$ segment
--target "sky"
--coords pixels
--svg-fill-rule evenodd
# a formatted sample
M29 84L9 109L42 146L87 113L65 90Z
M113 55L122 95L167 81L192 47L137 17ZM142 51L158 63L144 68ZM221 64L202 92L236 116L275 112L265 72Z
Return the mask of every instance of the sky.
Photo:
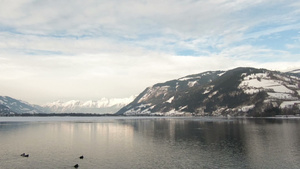
M43 104L58 100L97 100L104 97L109 98L123 98L139 94L147 87L157 83L179 78L188 75L213 70L226 70L238 67L253 67L284 71L300 67L300 1L295 0L152 0L7 0L0 0L0 95L13 97L34 104Z

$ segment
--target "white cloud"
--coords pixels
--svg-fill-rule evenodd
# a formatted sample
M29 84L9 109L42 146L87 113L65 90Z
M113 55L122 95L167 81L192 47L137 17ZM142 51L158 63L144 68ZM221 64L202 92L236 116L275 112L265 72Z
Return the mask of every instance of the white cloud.
M299 46L297 40L284 42L280 44L287 49L278 49L269 44L256 44L257 41L276 34L283 36L282 32L299 30L299 14L297 5L294 1L248 0L212 0L206 1L180 0L150 1L146 0L140 1L133 0L123 1L112 0L102 1L91 0L82 2L78 0L66 1L49 0L41 1L26 0L22 1L11 1L3 0L0 10L0 95L8 95L38 103L64 98L81 99L96 99L100 97L126 97L140 92L146 87L156 83L203 71L233 68L239 66L248 66L284 69L298 64L299 52L289 50Z

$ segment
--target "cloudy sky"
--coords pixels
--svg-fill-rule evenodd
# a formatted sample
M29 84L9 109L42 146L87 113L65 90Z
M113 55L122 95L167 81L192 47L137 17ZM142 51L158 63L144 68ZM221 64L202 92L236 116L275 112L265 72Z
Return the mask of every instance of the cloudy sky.
M147 87L157 83L208 70L225 70L240 66L248 66L278 70L286 70L300 67L300 1L294 0L149 0L0 0L0 95L9 96L36 104L42 104L58 100L96 100L103 97L112 98L126 97L138 94Z

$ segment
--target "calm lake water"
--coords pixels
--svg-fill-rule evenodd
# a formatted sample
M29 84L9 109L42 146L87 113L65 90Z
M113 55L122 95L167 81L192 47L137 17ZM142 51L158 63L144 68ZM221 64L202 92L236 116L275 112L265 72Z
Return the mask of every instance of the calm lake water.
M6 169L53 168L57 169L64 168L74 168L74 164L79 164L79 168L90 169L103 168L121 169L162 168L190 168L217 169L221 168L264 169L300 168L300 119L232 119L210 118L173 118L109 117L0 117L0 169ZM28 158L19 156L22 152L30 154ZM85 159L78 159L80 155L84 155Z

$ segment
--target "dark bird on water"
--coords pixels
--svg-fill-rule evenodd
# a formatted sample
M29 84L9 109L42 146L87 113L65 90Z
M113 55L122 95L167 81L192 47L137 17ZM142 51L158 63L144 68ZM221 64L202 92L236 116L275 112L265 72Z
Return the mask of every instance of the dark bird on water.
M80 166L77 164L73 166L75 167L73 168L78 168Z
M29 154L22 153L20 156L25 157L29 157Z
M84 158L84 157L83 155L78 158L82 159Z

